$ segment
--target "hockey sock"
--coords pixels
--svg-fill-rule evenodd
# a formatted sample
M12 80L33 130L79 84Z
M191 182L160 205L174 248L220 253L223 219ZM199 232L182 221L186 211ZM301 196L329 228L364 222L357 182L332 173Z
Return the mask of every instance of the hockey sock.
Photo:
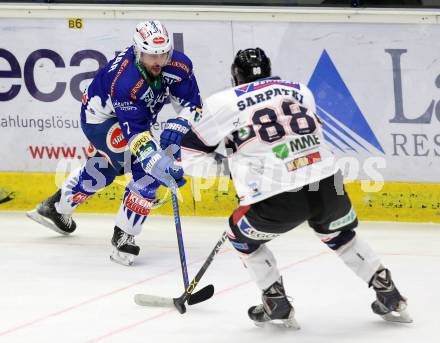
M368 283L381 264L380 258L371 248L366 242L359 238L356 235L353 239L338 249L336 252L345 264L357 275L363 280Z
M276 261L274 256L268 247L263 243L257 250L250 254L241 254L240 257L246 267L252 278L257 284L260 289L263 290L267 289L269 287L281 277L280 273L277 267Z

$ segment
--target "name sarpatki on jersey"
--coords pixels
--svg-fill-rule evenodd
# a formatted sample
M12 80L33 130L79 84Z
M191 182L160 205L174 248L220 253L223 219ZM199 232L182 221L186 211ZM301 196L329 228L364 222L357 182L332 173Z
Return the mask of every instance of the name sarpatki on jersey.
M248 107L253 106L262 102L270 100L275 97L280 96L290 96L294 98L301 104L303 103L303 95L296 90L292 88L273 88L275 89L270 89L260 93L257 93L247 97L244 99L237 102L237 108L241 111L245 110Z

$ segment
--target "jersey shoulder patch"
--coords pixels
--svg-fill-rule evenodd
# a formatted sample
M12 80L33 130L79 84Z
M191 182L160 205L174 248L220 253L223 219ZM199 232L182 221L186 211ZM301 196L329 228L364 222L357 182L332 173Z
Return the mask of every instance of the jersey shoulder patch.
M250 92L259 91L272 86L282 86L292 88L299 90L301 89L301 84L297 82L293 82L285 80L282 80L278 78L269 78L265 79L262 79L234 87L235 95L238 97L245 95Z
M136 100L141 93L141 89L145 88L145 81L140 73L137 68L133 60L131 61L127 60L129 61L126 65L121 71L121 73L117 72L112 82L110 91L110 95L113 97ZM125 64L124 61L121 64L121 68Z
M193 65L191 61L188 56L181 52L174 50L169 62L163 69L164 72L173 75L177 76L181 78L186 78L192 74Z

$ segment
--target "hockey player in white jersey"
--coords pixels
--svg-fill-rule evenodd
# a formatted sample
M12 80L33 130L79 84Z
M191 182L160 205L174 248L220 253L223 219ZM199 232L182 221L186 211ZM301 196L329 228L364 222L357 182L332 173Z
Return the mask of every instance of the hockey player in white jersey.
M320 122L315 113L315 102L311 91L303 84L271 77L270 61L261 48L241 50L236 54L231 70L235 87L215 94L206 99L202 120L193 128L193 138L184 142L183 161L196 160L213 152L221 141L225 140L226 147L232 151L228 157L229 166L240 204L229 219L228 237L255 281L262 291L262 305L249 307L248 315L258 326L271 322L294 328L300 328L294 317L294 308L286 295L281 275L274 256L265 243L306 221L322 241L340 257L342 261L376 293L376 299L372 304L372 311L389 321L412 322L406 311L407 303L394 284L389 270L383 266L379 257L354 231L358 224L357 216L343 185L342 175L336 165L334 156L325 141Z

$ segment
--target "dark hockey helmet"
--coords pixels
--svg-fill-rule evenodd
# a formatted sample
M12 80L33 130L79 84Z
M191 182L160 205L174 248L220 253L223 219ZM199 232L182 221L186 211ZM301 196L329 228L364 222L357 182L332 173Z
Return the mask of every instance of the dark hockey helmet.
M263 50L257 47L238 51L232 64L231 69L232 81L235 86L271 76L271 63L269 58L268 58Z

